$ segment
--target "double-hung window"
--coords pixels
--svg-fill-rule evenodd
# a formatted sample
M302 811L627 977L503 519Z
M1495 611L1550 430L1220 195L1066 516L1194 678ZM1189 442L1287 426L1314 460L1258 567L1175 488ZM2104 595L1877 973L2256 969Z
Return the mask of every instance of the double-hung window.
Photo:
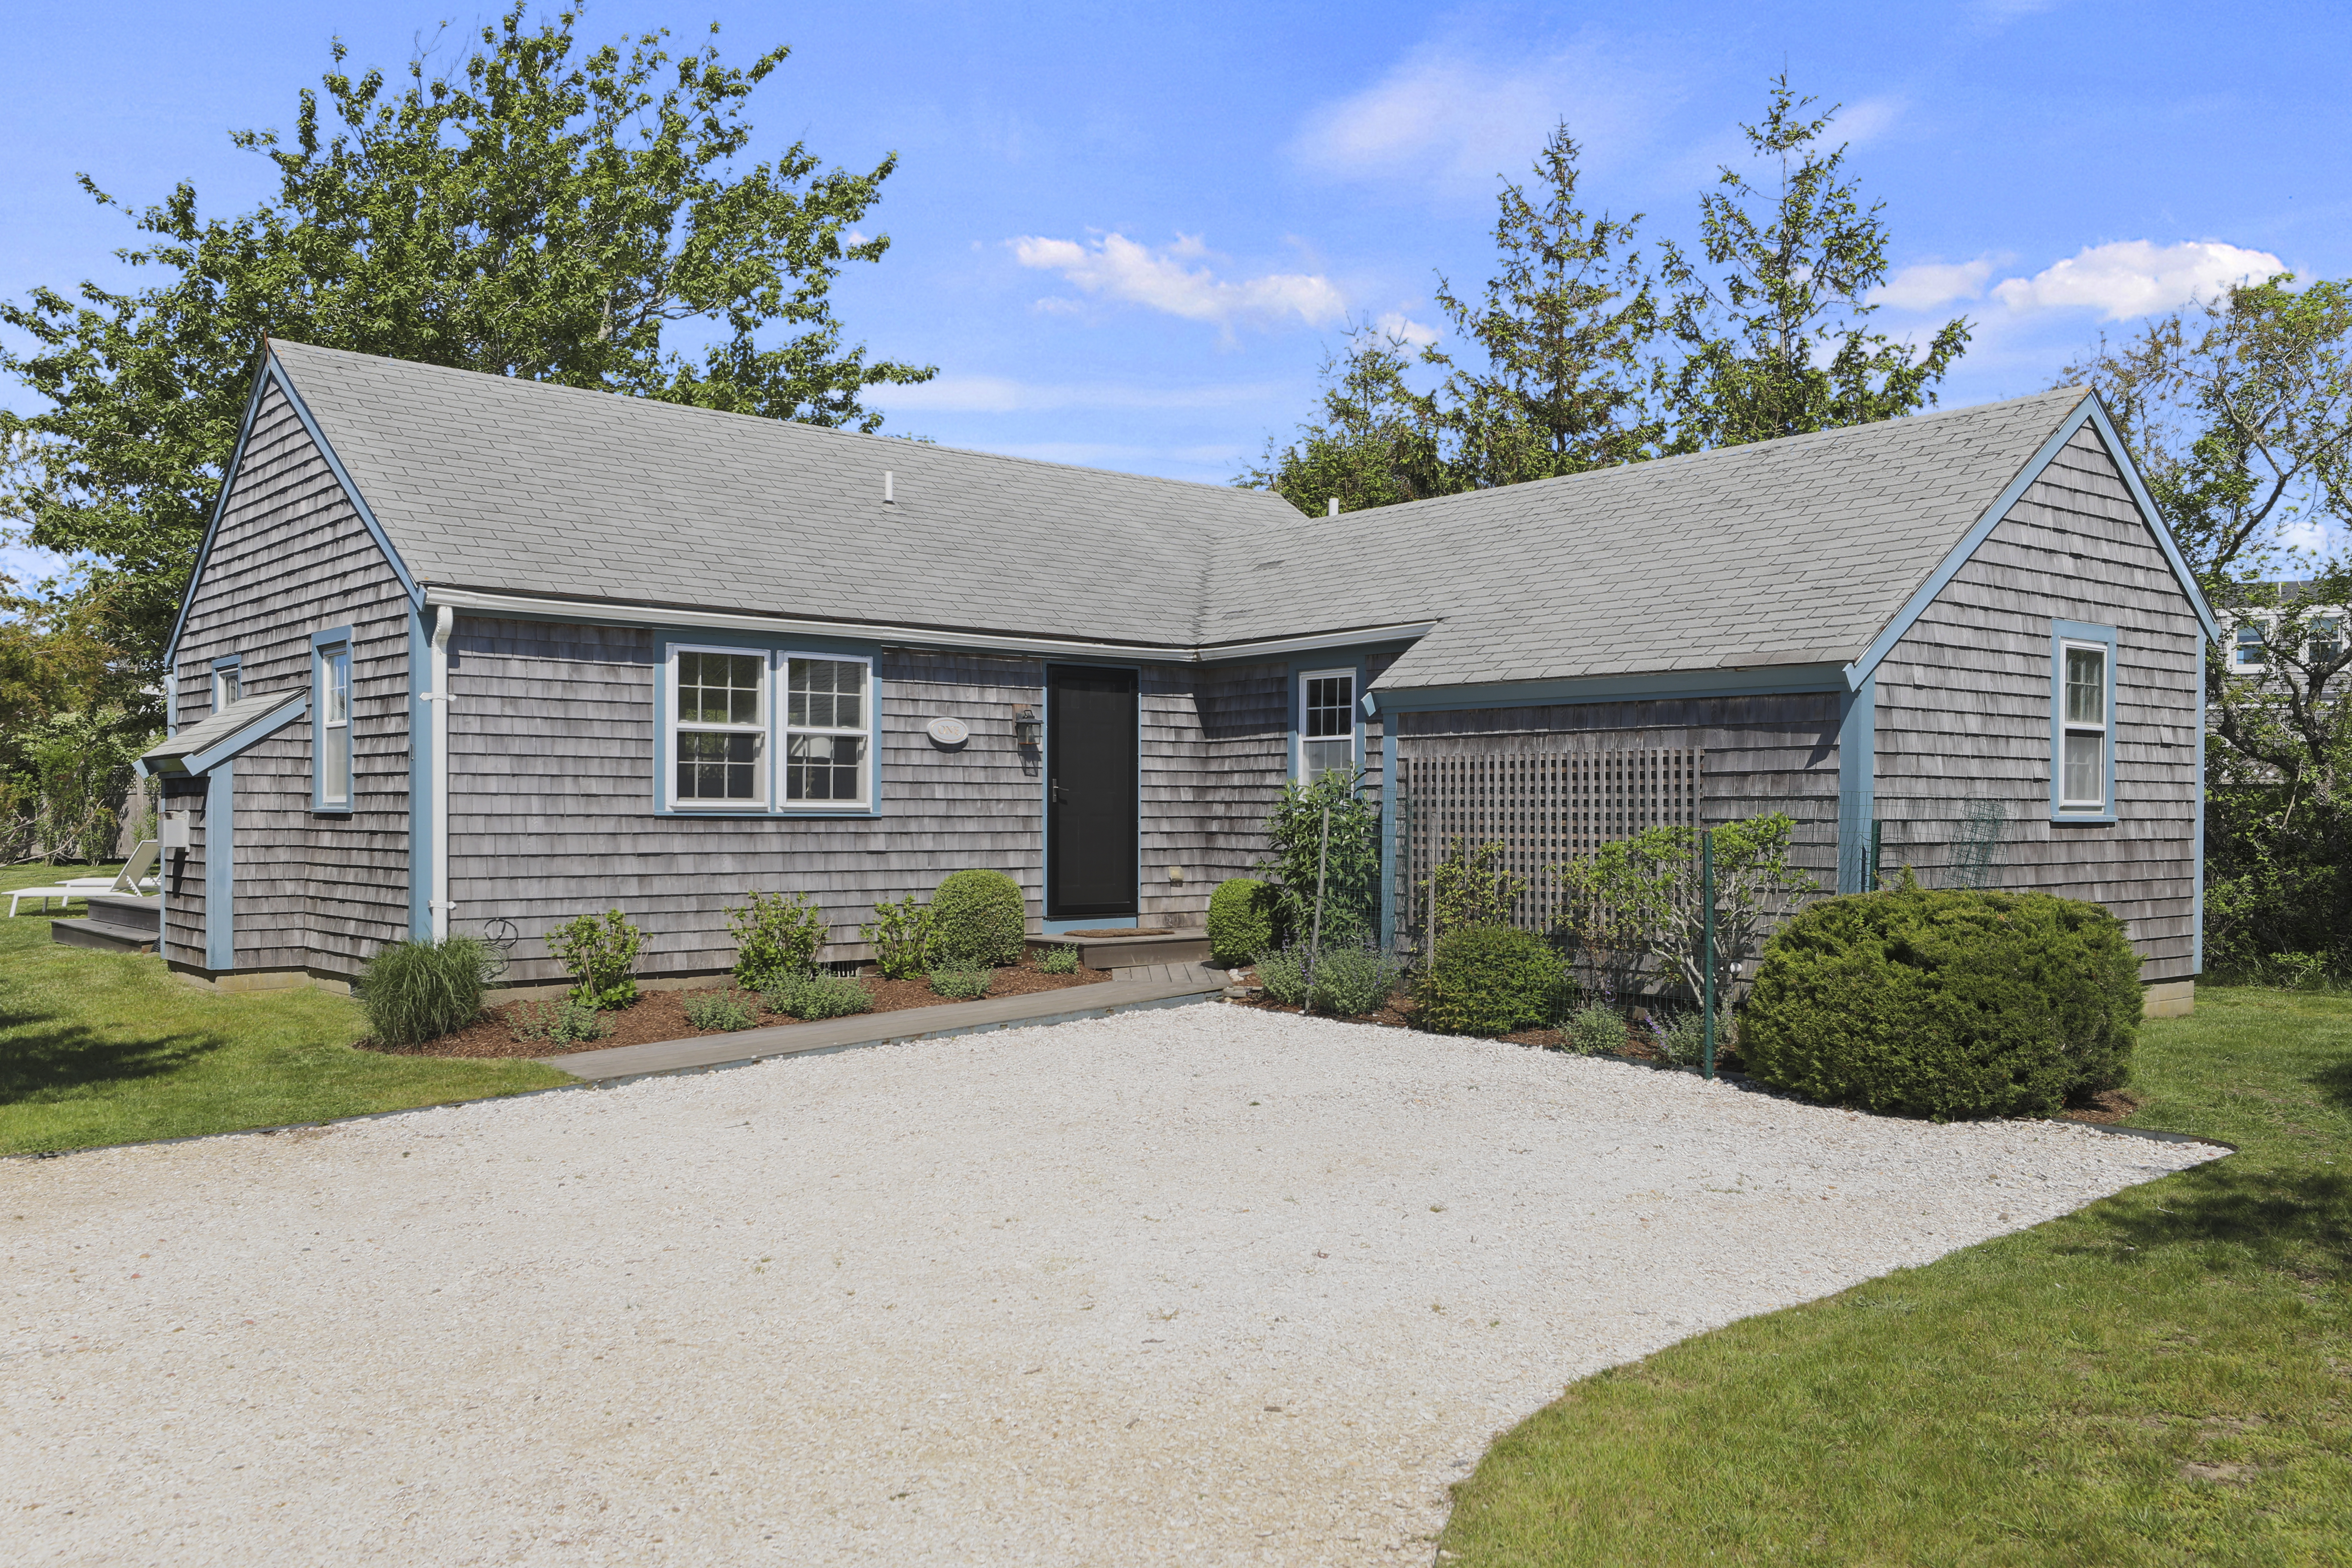
M765 802L768 657L762 652L703 648L679 648L674 651L674 677L677 698L675 740L675 801L679 806L757 805Z
M787 674L785 728L784 798L787 803L823 805L862 804L866 800L866 750L869 740L869 666L862 659L824 658L793 655L783 660Z
M211 711L217 713L242 697L240 660L233 657L215 661L212 671Z
M314 809L348 812L352 805L352 737L351 645L348 633L323 635L313 642Z
M1355 759L1355 675L1350 670L1308 672L1300 678L1299 774L1302 781L1311 781L1330 771L1352 772Z
M2109 820L2114 817L2116 641L2113 628L2061 623L2053 635L2053 808L2055 817Z
M840 812L869 807L872 802L874 696L871 662L866 658L760 648L678 646L668 650L668 679L672 705L667 805L678 811L767 812Z

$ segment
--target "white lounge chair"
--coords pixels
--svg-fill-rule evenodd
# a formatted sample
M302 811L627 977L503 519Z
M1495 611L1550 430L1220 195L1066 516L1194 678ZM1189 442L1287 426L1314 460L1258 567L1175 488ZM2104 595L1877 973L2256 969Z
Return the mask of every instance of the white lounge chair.
M120 871L111 877L72 878L58 885L15 890L11 897L9 917L14 918L22 900L30 898L40 899L42 912L46 913L51 898L68 902L76 899L87 900L91 894L142 896L160 888L160 878L155 869L159 855L158 840L142 840Z

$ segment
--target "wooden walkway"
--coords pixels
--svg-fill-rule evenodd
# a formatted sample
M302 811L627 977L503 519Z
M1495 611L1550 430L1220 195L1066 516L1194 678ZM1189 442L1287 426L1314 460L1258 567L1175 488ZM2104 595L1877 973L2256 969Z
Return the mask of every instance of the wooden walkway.
M1193 964L1180 963L1115 970L1109 982L1085 986L833 1019L553 1056L539 1060L575 1078L604 1084L645 1077L728 1068L778 1058L1106 1016L1113 1013L1206 1002L1220 995L1225 983L1222 972Z

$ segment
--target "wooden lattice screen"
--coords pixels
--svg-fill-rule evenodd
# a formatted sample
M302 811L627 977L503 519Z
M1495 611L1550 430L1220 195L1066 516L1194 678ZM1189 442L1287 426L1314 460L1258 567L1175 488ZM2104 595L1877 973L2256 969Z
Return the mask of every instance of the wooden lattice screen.
M1528 891L1519 905L1516 923L1536 931L1547 931L1564 914L1550 868L1655 826L1697 826L1704 751L1699 748L1636 747L1593 749L1591 735L1527 735L1407 738L1397 761L1397 932L1411 943L1427 921L1426 888L1436 865L1457 837L1466 847L1501 841L1507 868L1528 879Z

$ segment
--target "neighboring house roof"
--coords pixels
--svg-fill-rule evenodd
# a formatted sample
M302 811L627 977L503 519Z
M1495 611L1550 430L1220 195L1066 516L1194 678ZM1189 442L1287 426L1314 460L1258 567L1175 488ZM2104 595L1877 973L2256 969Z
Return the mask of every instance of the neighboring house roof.
M271 355L404 564L419 584L568 599L1199 648L1412 623L1436 623L1375 684L1383 690L1796 665L1865 667L2068 435L2091 417L2116 447L2097 402L2083 388L1327 518L1304 516L1274 494L1055 465L278 342ZM2158 532L2193 604L2206 614L2169 541Z

